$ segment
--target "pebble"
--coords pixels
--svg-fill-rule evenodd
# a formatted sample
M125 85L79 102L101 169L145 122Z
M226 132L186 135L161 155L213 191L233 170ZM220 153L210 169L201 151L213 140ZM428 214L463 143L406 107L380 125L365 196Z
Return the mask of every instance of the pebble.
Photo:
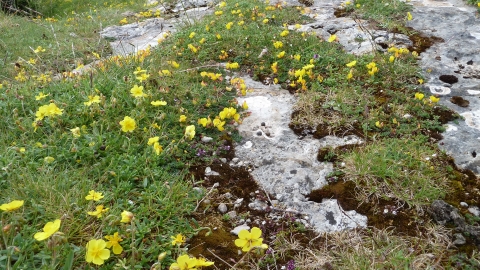
M225 158L220 158L219 160L224 163L228 162L227 161L227 159Z
M463 207L468 207L468 204L465 202L460 202L460 205Z
M242 198L237 199L234 203L234 208L240 207L244 199Z
M227 198L228 199L232 198L232 194L228 192L224 194L223 197Z
M257 131L256 135L259 136L261 136L262 135L262 131Z
M197 193L201 195L203 195L204 194L204 190L202 188L198 187L194 187L193 190Z
M454 233L454 238L455 240L453 242L454 245L458 245L457 246L466 244L466 240L464 236L460 233L456 233L455 235Z
M211 142L213 139L212 137L203 136L201 139L202 142L207 143Z
M232 161L234 163L238 163L239 162L239 158L233 158Z
M236 211L231 211L226 214L231 218L229 219L233 219L237 217L237 215Z
M227 206L225 205L227 204L221 203L217 206L219 207L217 208L219 212L223 214L227 212L228 210Z
M252 147L253 145L254 144L250 141L248 141L242 146L247 149Z
M472 206L474 207L469 207L468 210L470 213L476 216L480 216L480 209L476 206Z
M238 235L241 230L250 230L250 226L244 224L236 227L232 230L230 232L235 235Z

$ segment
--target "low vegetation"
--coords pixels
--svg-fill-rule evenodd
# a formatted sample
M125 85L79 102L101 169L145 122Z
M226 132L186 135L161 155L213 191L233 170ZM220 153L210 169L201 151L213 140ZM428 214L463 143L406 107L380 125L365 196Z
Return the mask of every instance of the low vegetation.
M172 35L166 32L157 49L147 49L130 56L112 56L107 42L99 37L98 32L106 26L162 16L143 4L131 1L74 1L24 1L18 14L0 13L0 50L6 54L0 61L0 127L3 131L0 143L0 172L2 240L0 244L0 263L6 269L197 269L211 266L213 258L188 257L186 238L192 238L201 231L215 232L203 227L191 215L205 195L200 179L192 178L188 170L194 165L208 165L232 152L232 141L239 137L234 127L247 117L248 104L238 104L234 97L250 92L240 75L247 74L258 80L281 85L299 97L291 123L294 130L326 131L315 136L355 134L366 140L364 145L342 155L336 167L342 171L344 179L357 183L359 199L382 198L405 204L421 212L432 200L441 199L450 189L445 155L437 149L431 136L443 130L437 97L422 94L423 77L415 63L419 53L403 48L390 47L385 53L357 56L346 54L333 35L326 41L311 33L299 31L300 25L311 21L304 8L253 0L240 2L230 1L217 3L212 14ZM331 244L324 248L314 240L297 243L291 236L303 233L302 227L291 227L273 241L264 237L258 228L241 232L234 243L243 252L234 267L273 269L277 259L291 262L286 269L311 269L320 267L340 269L387 268L423 268L451 265L453 259L478 266L478 255L445 252L449 247L448 230L428 224L426 236L407 237L385 230L350 231L317 238ZM345 5L343 9L359 17L377 21L381 27L392 29L401 27L411 16L407 5L397 0L380 1L359 0ZM71 73L74 69L94 62L93 67L82 74ZM121 14L126 10L137 12L132 18Z

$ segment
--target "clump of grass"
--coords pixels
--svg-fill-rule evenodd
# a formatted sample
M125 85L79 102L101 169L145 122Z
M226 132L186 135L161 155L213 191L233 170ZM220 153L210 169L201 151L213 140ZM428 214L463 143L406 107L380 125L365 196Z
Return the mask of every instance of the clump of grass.
M302 269L311 269L321 267L328 269L425 269L438 267L442 267L442 263L448 260L448 254L444 252L448 249L450 244L449 235L449 231L441 227L428 224L426 232L420 236L416 237L412 237L398 236L387 230L357 231L353 230L329 234L317 241L321 241L323 248L317 249L308 249L300 253L296 258L296 266Z
M360 201L371 200L378 198L386 200L395 200L406 203L411 207L420 207L428 205L434 200L443 198L447 191L448 183L447 172L443 164L436 163L443 158L436 146L431 144L426 136L417 136L408 138L391 138L375 141L356 151L344 154L342 159L345 163L345 178L353 181L361 188Z
M408 30L405 28L404 23L409 18L407 12L410 12L412 10L412 6L402 1L394 0L358 0L354 2L358 7L357 12L362 18L371 20L379 24L381 28L390 30L391 31L399 31L402 33L407 34Z

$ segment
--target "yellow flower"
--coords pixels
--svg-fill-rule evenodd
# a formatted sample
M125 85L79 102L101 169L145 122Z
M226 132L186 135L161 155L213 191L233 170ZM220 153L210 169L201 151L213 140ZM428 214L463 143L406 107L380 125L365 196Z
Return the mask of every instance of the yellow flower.
M156 106L162 106L167 105L167 102L166 101L162 101L156 100L158 101L153 101L152 100L151 105Z
M211 124L212 122L210 118L208 117L209 118L204 118L198 119L198 124L204 126L202 127L206 127L206 126Z
M14 200L10 202L5 204L0 205L0 210L2 210L8 212L13 211L20 208L22 205L23 207L24 201L22 200Z
M328 37L328 42L332 42L336 40L337 38L338 37L334 34L335 35L330 35L329 39Z
M190 44L188 44L188 48L194 53L197 53L198 51L198 50L194 45Z
M383 122L377 121L375 122L375 126L379 128L383 128L384 124Z
M372 68L376 67L376 63L372 62L371 62L365 66L369 69L373 69Z
M102 265L106 259L107 260L110 256L110 250L106 249L107 244L104 240L100 239L92 239L87 243L86 248L86 262L91 263L93 263L97 265Z
M226 29L229 30L230 30L233 24L233 22L230 22L226 24Z
M180 66L176 61L168 61L166 62L172 66L172 67L177 68Z
M123 120L118 123L120 124L122 128L121 128L123 132L132 132L134 131L136 127L136 123L134 119L128 116L125 116Z
M83 103L85 104L83 105L90 106L94 103L100 103L100 96L96 95L95 96L89 95L88 97L89 101Z
M133 73L134 75L138 75L144 73L146 73L146 70L141 69L141 67L137 67L135 71Z
M43 229L43 232L37 232L34 236L34 238L38 241L42 241L49 238L52 235L59 230L61 224L61 220L59 219L54 220L56 221L51 222L47 222Z
M284 51L281 52L277 54L277 58L283 58L284 57L286 52Z
M146 144L151 145L152 145L157 142L159 141L159 137L157 136L153 137L148 139L148 143Z
M236 62L232 62L234 63L227 63L226 66L227 69L237 69L239 68L239 64Z
M281 38L282 37L288 36L289 32L288 30L283 30L280 34Z
M153 146L154 152L155 150L156 155L160 155L163 151L163 147L157 142L155 142Z
M165 70L162 70L158 73L161 75L168 76L172 76L172 73L167 69L163 69Z
M195 134L195 127L194 125L190 125L186 127L184 136L189 139L192 140L194 138Z
M438 98L434 96L430 96L429 98L432 103L436 103L439 102L440 98Z
M118 22L122 25L125 24L128 24L127 18L123 18L123 19Z
M223 14L223 11L216 11L214 14L217 16L219 16Z
M179 122L186 122L187 117L184 115L180 115Z
M191 32L189 36L190 39L195 38L193 37L197 34L195 32Z
M88 195L84 198L87 200L89 200L98 201L104 197L101 192L97 192L93 190L90 190Z
M220 34L217 33L216 36L217 39L220 40L222 38Z
M174 246L178 244L179 245L183 244L184 242L185 244L185 236L182 235L182 234L178 234L175 236L171 236L172 242L171 241L172 246Z
M125 210L121 213L121 216L122 218L120 222L125 223L127 223L131 222L132 218L134 217L133 213Z
M207 262L205 258L203 258L201 257L196 259L196 267L200 267L200 268L204 266L206 267L210 266L214 264L214 262L208 261Z
M264 19L262 22L265 24L266 24L270 21L268 19Z
M44 99L45 98L51 94L45 94L42 92L40 92L36 97L35 95L35 99L38 100L36 101Z
M53 117L57 115L62 115L63 113L63 109L59 109L54 103L49 103L51 104L41 106L36 113L36 121L43 120L45 116L46 117Z
M261 242L263 242L263 238L260 238L262 233L262 231L257 227L253 227L250 232L247 230L241 230L238 235L239 238L235 240L235 245L242 248L242 251L247 252L256 247L267 248L269 247L265 245Z
M219 120L221 119L216 118L213 120L213 124L215 128L216 126L219 131L223 131L224 129L224 127L223 127L226 122L224 121Z
M242 105L242 107L245 111L246 110L248 109L248 105L245 100Z
M409 21L413 19L413 17L410 12L407 12L407 20L409 20Z
M347 76L347 80L349 80L353 78L353 70L351 69L348 74Z
M424 98L424 94L422 93L417 92L416 94L415 92L415 99L422 100Z
M273 44L276 49L282 48L283 46L283 42L279 41L275 41Z
M98 218L102 217L103 213L107 212L110 209L108 208L104 208L104 206L102 205L98 205L97 207L96 205L96 210L94 211L88 211L87 214L89 215L96 216Z
M423 79L419 79L417 80L419 84L423 84L424 82L424 80Z
M38 46L34 51L34 53L45 52L45 49L40 46Z
M110 248L113 247L112 249L113 253L118 255L118 254L122 253L123 249L119 242L123 241L123 240L118 234L118 232L116 232L112 235L108 235L104 237L109 241L107 242L106 243L106 248Z
M144 94L143 91L144 87L142 86L135 85L133 86L135 87L131 88L130 92L133 97L137 98L141 98L146 96L145 92Z
M50 156L48 156L44 158L44 161L47 163L51 163L56 159Z
M357 62L358 61L351 61L353 62L348 62L350 63L346 64L347 67L351 67L350 68L355 66Z
M294 58L296 61L300 61L301 57L301 55L297 54L295 56L294 54Z
M78 127L74 127L76 128L70 129L70 130L72 134L75 138L77 138L81 136L80 128Z
M279 63L275 62L271 65L271 68L274 74L276 74L278 71L278 64Z
M146 81L149 77L151 75L145 74L147 73L143 73L138 76L136 76L136 79L140 81L141 82Z
M389 62L392 63L393 63L395 59L395 55L394 57L393 55L389 57Z
M190 270L197 269L197 259L195 258L190 258L189 255L185 254L178 257L176 262L171 264L169 269L172 270Z
M226 2L224 1L223 1L219 3L219 7L222 8L226 6Z

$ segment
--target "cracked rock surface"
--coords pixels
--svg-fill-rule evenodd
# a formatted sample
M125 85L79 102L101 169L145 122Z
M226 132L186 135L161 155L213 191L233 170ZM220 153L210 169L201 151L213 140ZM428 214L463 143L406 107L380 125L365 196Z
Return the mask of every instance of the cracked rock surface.
M324 200L321 204L307 200L309 193L326 185L326 176L333 171L333 164L328 162L319 162L316 158L318 149L327 146L333 147L361 143L360 139L354 136L349 136L342 138L328 136L320 140L314 139L308 136L300 140L289 127L292 108L296 101L295 97L285 90L280 89L277 85L266 86L249 78L244 78L247 87L254 90L245 97L238 98L239 103L246 101L249 107L250 116L244 119L242 124L238 128L243 140L236 148L236 156L246 164L251 164L253 168L251 174L259 184L288 210L294 210L307 215L312 226L319 232L329 232L358 227L365 227L367 223L367 218L353 211L343 211L335 199Z
M480 151L480 21L476 8L466 5L463 1L457 0L438 1L428 0L412 0L410 3L415 7L412 12L413 18L407 25L425 34L441 38L445 42L438 42L421 54L420 64L424 72L427 83L424 90L441 97L440 104L444 105L461 115L465 119L449 123L446 130L443 134L444 138L439 143L441 149L454 158L455 162L460 168L472 170L475 174L480 175L480 158L476 154ZM459 99L453 97L462 97L463 102L454 102Z

